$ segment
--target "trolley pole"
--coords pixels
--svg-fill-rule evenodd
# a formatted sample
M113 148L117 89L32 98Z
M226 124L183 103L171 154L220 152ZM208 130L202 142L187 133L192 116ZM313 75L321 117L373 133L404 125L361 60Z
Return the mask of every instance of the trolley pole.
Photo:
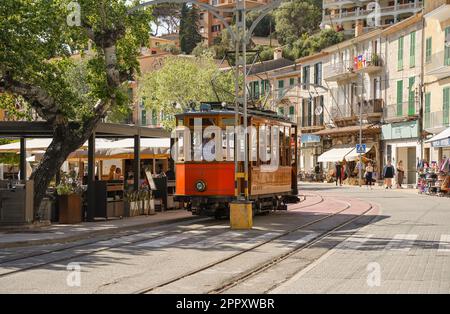
M222 8L197 0L151 0L139 4L127 12L132 15L135 11L148 6L166 3L190 3L210 12L218 19L222 22L225 28L230 34L235 51L235 130L234 134L235 190L236 201L230 204L230 224L232 229L251 229L253 213L252 206L249 197L249 188L248 184L249 170L249 152L247 102L246 80L247 72L247 45L254 30L264 17L281 4L283 0L276 0L261 6L247 9L246 4L246 0L235 0L235 8ZM240 172L239 161L240 155L238 149L239 129L241 128L240 117L240 107L242 103L243 113L243 117L244 149L244 161L243 172ZM247 31L246 14L247 10L260 12L258 16ZM234 31L228 21L221 15L225 12L234 14L236 22L237 29ZM239 182L242 178L244 182L244 196L239 189ZM243 73L243 86L241 93L240 87L241 70Z

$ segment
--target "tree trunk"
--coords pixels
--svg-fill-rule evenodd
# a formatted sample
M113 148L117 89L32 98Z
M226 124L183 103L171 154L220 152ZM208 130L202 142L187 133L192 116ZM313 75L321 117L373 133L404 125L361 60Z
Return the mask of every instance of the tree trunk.
M32 174L31 179L34 180L34 206L35 210L39 209L42 200L45 196L47 188L52 180L58 172L71 153L83 145L90 135L92 131L88 130L81 132L83 134L75 134L77 130L72 130L68 125L58 125L55 129L52 142L46 151L41 161L36 169Z

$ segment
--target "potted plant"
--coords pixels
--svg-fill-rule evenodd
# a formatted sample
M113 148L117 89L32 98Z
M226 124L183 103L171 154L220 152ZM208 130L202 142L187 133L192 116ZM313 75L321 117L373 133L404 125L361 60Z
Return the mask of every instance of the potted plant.
M370 65L374 66L378 66L380 61L379 55L376 53L372 53L370 64Z
M59 223L64 224L74 224L79 223L83 221L82 204L82 194L83 190L80 183L76 178L76 175L68 175L62 172L61 178L61 182L56 188L58 196L59 210Z

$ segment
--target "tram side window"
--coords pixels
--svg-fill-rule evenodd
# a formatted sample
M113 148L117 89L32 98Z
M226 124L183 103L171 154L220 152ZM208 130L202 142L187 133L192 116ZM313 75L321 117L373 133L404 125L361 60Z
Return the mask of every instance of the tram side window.
M257 166L258 164L258 132L257 127L256 125L252 125L252 129L251 127L249 138L250 136L250 145L251 149L250 160L253 167Z
M222 118L221 122L222 130L223 153L223 156L225 160L230 161L234 161L234 128L235 122L234 118Z
M279 142L280 160L280 166L285 166L285 156L284 145L285 147L284 134L285 132L284 127L280 127L279 130Z
M286 162L286 166L291 166L291 142L290 131L290 127L286 127L285 130L285 141L286 145L285 147L286 155L285 153Z
M259 156L260 164L263 165L268 165L270 164L271 152L271 127L268 125L261 125L259 129Z

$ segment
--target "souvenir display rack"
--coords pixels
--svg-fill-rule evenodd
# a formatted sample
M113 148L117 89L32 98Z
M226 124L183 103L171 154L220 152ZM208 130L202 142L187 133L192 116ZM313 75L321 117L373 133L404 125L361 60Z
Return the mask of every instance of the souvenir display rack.
M430 164L422 160L418 165L418 173L419 177L418 184L419 193L422 194L450 197L450 159L446 158L439 163L433 162Z

